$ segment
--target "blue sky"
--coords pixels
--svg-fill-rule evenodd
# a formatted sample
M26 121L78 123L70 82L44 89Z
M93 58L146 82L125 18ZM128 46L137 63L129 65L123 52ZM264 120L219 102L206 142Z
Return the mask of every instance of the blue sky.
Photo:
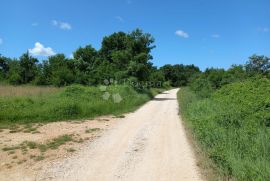
M50 55L54 53L63 53L69 56L76 48L90 44L99 49L101 45L102 37L117 31L122 31L129 32L136 28L140 28L147 32L151 33L156 39L156 47L152 53L154 57L153 61L154 65L159 66L170 63L173 64L181 63L198 65L202 70L208 67L220 67L227 68L233 64L241 64L245 62L249 56L255 53L270 56L270 0L164 0L64 0L48 0L44 1L30 0L1 0L0 5L1 9L0 14L0 54L11 57L18 57L23 53L30 49L33 54ZM41 59L45 59L47 56L37 56Z

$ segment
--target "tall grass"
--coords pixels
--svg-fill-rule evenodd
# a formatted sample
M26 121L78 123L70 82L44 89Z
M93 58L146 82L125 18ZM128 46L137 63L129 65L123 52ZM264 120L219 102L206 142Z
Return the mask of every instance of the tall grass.
M64 89L53 94L48 94L32 96L1 97L0 98L0 125L5 125L15 123L22 123L45 122L61 120L79 119L86 118L90 118L101 115L114 114L119 114L135 110L139 106L151 99L152 95L151 91L137 92L132 87L117 85L119 86L108 86L106 89L97 87L86 87L78 85L75 85L64 88ZM119 98L121 95L121 101L115 101L114 98Z
M206 99L201 99L187 88L182 89L178 94L179 100L184 118L194 134L196 139L202 145L203 149L209 157L217 166L219 174L224 176L224 178L232 178L238 180L269 180L270 176L270 80L262 79L239 83L235 83L225 86Z
M41 86L32 86L28 85L20 86L2 85L0 83L0 97L20 96L34 96L48 94L55 93L61 90L61 88Z

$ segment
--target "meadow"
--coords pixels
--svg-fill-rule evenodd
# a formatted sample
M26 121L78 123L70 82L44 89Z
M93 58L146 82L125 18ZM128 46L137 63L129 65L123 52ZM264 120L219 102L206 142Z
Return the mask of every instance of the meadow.
M24 85L16 86L10 85L6 85L0 84L0 97L4 97L21 96L39 96L41 95L55 93L61 90L63 89L61 88L50 86L40 86Z
M43 89L38 87L19 87L13 88L20 92L7 96L6 97L7 91L1 91L0 102L0 126L3 128L10 125L20 123L26 123L47 122L65 120L93 118L102 115L120 115L127 112L133 111L144 103L151 99L155 94L159 93L160 89L146 89L142 91L138 91L131 87L130 86L118 85L90 87L79 85L72 85L60 89L58 88L47 88ZM6 88L11 89L11 86Z
M193 134L196 141L214 165L213 167L218 174L225 179L248 180L268 180L270 177L270 92L270 83L269 79L252 79L246 81L228 84L222 87L206 98L202 98L188 88L184 88L179 91L178 96L182 114L186 124Z

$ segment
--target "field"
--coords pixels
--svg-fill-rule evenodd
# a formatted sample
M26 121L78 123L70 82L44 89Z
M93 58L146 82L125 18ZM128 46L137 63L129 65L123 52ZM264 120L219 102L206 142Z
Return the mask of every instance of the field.
M215 165L217 173L226 179L247 180L266 180L270 178L270 128L270 81L266 79L250 80L240 83L233 83L225 86L211 95L209 98L201 98L194 93L188 88L183 88L178 94L181 110L187 125L194 135L195 139L201 145L202 149Z
M0 97L4 97L19 96L40 96L46 94L50 94L55 93L61 90L62 90L62 88L58 88L50 86L33 86L27 85L19 86L5 85L1 85L0 83Z
M128 86L123 86L119 85L111 86L89 87L77 85L72 85L61 89L55 88L25 87L15 87L7 86L1 88L0 107L0 119L2 128L15 123L26 123L47 122L65 120L92 118L98 116L111 114L118 115L135 110L136 108L152 98L153 95L158 93L159 89L151 90L147 90L139 92ZM6 88L13 91L4 90ZM11 93L7 96L9 91Z

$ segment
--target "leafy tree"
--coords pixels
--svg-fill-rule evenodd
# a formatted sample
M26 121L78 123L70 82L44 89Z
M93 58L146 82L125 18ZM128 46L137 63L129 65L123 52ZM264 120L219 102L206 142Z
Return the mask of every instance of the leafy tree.
M233 65L225 72L222 82L223 86L224 84L228 84L234 82L242 81L246 79L247 78L247 74L245 70L244 71L244 66L240 65Z
M8 68L7 79L10 84L17 85L21 83L22 82L21 80L20 71L21 73L21 68L19 62L20 61L14 60L12 60L8 62Z
M196 76L196 75L200 73L200 69L197 67L193 65L182 65L184 64L169 65L167 64L160 68L160 69L163 73L166 81L170 81L172 85L173 86L177 87L178 86L185 86L193 80Z
M1 80L5 79L9 70L8 65L9 61L11 61L9 58L5 57L0 54L0 80Z
M147 61L152 59L153 58L150 53L151 53L151 50L157 46L153 45L155 41L154 37L151 34L147 33L143 33L143 31L139 29L136 29L128 35L130 37L132 41L130 41L130 45L133 56L139 55L139 54L143 53L147 55L147 59L145 59L146 62L139 62L142 63L146 63Z
M267 57L262 55L263 56L259 56L255 54L256 55L252 55L254 56L249 57L249 61L246 63L245 68L248 74L251 75L257 74L268 75L270 74L270 58Z
M74 74L72 70L70 69L69 64L70 63L68 59L67 60L64 54L56 54L58 55L51 56L48 61L49 61L50 68L48 71L49 79L50 79L52 84L58 86L63 86L68 85L74 82Z
M21 56L19 61L20 69L21 83L29 83L34 80L34 79L37 74L37 65L36 65L38 61L37 59L30 56L28 52Z
M75 82L77 83L86 84L91 84L92 81L93 83L93 72L95 68L96 60L97 56L97 52L91 45L87 45L87 46L83 48L81 47L77 49L74 53L74 62L76 78Z
M104 60L106 60L112 63L113 63L113 54L118 51L125 51L129 49L129 44L130 40L127 34L123 32L116 32L118 33L113 33L113 34L109 36L105 36L102 41L102 46L99 52L101 56Z

